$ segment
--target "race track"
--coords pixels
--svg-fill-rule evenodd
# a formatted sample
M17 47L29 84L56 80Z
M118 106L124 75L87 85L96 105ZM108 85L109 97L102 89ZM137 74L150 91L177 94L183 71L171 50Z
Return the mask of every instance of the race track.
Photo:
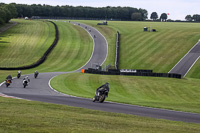
M196 62L199 59L200 55L200 40L184 57L168 72L170 73L174 73L183 75L182 76L182 77L186 77L185 76Z
M91 95L91 99L81 98L70 96L57 92L54 90L49 86L49 82L52 78L53 77L60 74L71 73L69 72L54 72L52 73L40 73L37 79L34 79L33 74L29 76L31 81L28 87L27 88L23 88L22 83L22 77L19 79L14 79L13 82L9 88L6 88L4 84L0 87L0 92L7 95L21 98L31 100L51 103L68 105L70 106L86 108L95 110L99 110L103 111L121 113L130 114L148 117L156 118L161 119L165 119L179 121L187 122L200 123L200 114L190 113L175 111L161 109L144 107L131 105L123 104L108 102L100 103L96 102L92 102L92 96ZM93 66L92 64L102 64L105 60L107 56L107 43L104 37L95 29L89 26L82 24L80 24L81 27L88 31L88 32L91 36L92 37L96 36L96 38L94 38L94 48L93 53L89 61L82 67L74 72L79 72L83 68L87 68ZM77 25L79 24L77 23L73 23ZM91 32L89 30L90 28Z

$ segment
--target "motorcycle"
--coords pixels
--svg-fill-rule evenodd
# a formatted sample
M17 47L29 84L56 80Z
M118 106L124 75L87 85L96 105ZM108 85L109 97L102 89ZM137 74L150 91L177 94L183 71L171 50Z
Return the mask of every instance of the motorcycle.
M104 88L102 89L101 89L97 91L96 91L95 95L93 99L93 102L98 101L101 103L103 103L106 97L108 97L108 90Z
M34 76L36 79L39 73L34 73Z
M6 87L7 87L11 84L11 80L6 80L5 85L6 83Z
M28 81L24 80L23 83L24 88L28 85Z
M17 78L20 78L21 77L21 73L18 73L17 76Z

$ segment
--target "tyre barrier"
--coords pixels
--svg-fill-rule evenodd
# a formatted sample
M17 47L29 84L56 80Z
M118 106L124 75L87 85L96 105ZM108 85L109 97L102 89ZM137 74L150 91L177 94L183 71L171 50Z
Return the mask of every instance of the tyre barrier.
M96 69L88 68L89 69L85 69L84 72L85 73L97 74L108 75L120 75L135 76L144 76L157 77L161 77L176 78L181 79L182 77L182 75L181 74L165 73L153 73L153 71L151 70L134 70L137 72L125 72L118 69L110 69L107 71L100 71Z
M56 45L59 39L59 34L57 25L53 22L52 21L48 21L50 22L54 25L56 33L55 36L54 42L52 44L43 55L38 61L30 65L19 67L0 67L0 70L23 70L33 68L39 66L41 64L45 61L47 57Z

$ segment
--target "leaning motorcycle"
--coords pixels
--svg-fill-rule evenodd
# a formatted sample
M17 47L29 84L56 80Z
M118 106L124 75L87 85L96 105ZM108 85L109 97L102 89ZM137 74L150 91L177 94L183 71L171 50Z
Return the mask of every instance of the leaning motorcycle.
M96 91L95 95L93 99L93 102L98 101L101 103L103 103L105 99L108 95L108 90L104 88L102 89L101 89L97 91Z
M24 80L23 83L24 88L28 85L28 81Z
M21 76L21 74L19 72L17 75L17 78L20 78Z
M6 83L6 87L7 87L11 84L11 80L6 80L5 85Z
M11 84L11 80L8 80L7 78L5 85L6 83L6 87L7 87Z
M39 73L34 73L34 76L36 79Z

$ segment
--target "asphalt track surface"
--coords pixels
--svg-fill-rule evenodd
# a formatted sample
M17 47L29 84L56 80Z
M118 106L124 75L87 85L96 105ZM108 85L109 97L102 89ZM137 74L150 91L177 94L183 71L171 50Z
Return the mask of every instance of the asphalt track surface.
M81 98L75 97L60 93L52 89L49 85L50 80L55 76L61 74L72 73L70 72L55 72L51 73L40 73L37 79L34 78L33 74L30 74L29 77L31 81L27 87L28 88L23 88L22 82L23 76L19 79L14 79L12 84L7 88L4 83L0 85L0 91L2 96L11 96L29 100L38 101L57 104L62 104L75 107L87 108L90 109L111 112L122 113L135 115L160 119L165 119L170 120L187 122L194 123L200 123L200 114L191 113L175 111L168 110L155 108L144 107L132 105L124 104L109 102L100 103L96 102L92 102L92 97L91 95L91 99ZM86 25L80 24L92 37L97 36L94 39L94 48L92 56L88 62L83 67L73 72L80 72L81 69L91 67L93 63L101 64L105 61L107 54L107 43L105 39L98 31L91 27ZM90 33L89 28L91 31ZM76 24L78 23L73 23Z
M196 62L199 59L200 55L200 41L199 41L182 59L171 69L169 73L175 73L183 75L182 76L182 77L186 77L185 76Z
M10 21L12 23L10 23L5 26L1 28L0 29L0 34L3 32L16 25L18 23Z

